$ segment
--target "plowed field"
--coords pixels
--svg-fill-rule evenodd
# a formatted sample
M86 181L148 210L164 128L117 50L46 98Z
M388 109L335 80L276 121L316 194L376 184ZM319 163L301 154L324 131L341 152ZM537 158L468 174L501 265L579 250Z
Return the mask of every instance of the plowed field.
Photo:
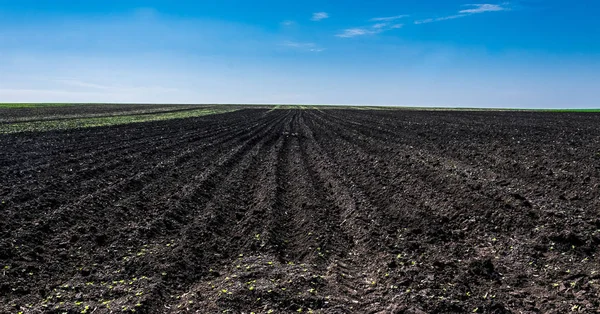
M285 110L247 109L212 116L82 129L0 135L0 313L416 313L597 313L600 309L600 114L564 113L367 110Z

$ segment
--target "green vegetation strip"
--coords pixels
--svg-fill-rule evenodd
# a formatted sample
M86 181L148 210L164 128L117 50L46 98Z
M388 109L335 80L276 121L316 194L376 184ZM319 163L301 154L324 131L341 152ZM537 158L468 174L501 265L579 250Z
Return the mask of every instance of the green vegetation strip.
M0 134L23 132L40 132L44 131L94 127L146 122L196 117L208 115L225 113L234 111L237 109L225 108L206 108L202 109L167 113L162 113L139 115L128 115L105 117L83 118L78 118L61 120L28 122L9 124L0 124Z
M33 108L50 107L54 107L71 106L76 105L78 104L64 103L0 103L0 108Z

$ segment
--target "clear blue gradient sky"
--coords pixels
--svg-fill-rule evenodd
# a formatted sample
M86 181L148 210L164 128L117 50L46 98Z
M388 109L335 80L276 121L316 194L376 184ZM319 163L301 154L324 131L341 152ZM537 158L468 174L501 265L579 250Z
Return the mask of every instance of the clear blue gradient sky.
M241 0L165 1L90 0L86 1L49 0L0 0L0 102L142 102L165 103L289 103L538 108L600 108L600 1L535 0L503 2L443 0L297 1Z

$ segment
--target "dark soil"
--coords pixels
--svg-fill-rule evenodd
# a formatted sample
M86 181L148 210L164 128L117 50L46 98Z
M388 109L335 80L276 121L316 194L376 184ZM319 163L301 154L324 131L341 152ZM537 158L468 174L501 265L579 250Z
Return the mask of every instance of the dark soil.
M20 133L0 136L0 313L252 313L593 313L600 312L600 115L569 113L317 110L270 110L250 109L214 116L116 126L40 133Z

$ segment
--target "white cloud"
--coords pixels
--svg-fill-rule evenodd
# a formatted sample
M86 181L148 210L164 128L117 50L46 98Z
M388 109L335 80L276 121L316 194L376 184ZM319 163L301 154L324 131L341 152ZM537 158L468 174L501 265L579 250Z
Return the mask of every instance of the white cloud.
M329 17L328 13L324 12L316 12L315 14L314 12L311 20L314 21L321 21L321 20L329 18Z
M402 28L403 24L378 23L377 23L369 27L351 28L343 30L343 31L335 36L345 38L350 38L359 36L370 35L378 34L390 30Z
M341 33L335 36L343 38L348 38L365 35L375 34L379 32L380 31L375 31L363 28L349 28L351 29L346 29Z
M456 19L468 16L470 14L457 14L459 15L455 15L437 18L431 18L422 20L418 20L413 23L417 24L424 24L441 21L448 20Z
M410 15L396 15L398 16L383 17L379 17L370 19L370 21L375 21L373 22L382 21L391 21L407 17Z
M283 45L289 47L300 48L313 47L316 45L313 43L304 43L291 41L287 41L282 44Z
M416 24L424 24L441 21L448 20L456 19L476 14L491 12L506 11L510 9L505 6L510 3L506 2L500 5L494 4L469 4L463 5L472 8L458 11L458 14L443 17L435 18L431 18L420 20L413 22Z
M281 25L286 26L290 26L295 25L295 22L290 20L286 20L282 22L281 21Z
M503 11L507 10L509 9L500 5L492 4L468 4L464 6L474 7L471 9L467 9L459 11L459 13L464 14L475 14L488 12Z
M314 43L308 42L307 43L291 41L285 41L285 42L281 44L283 46L296 49L313 52L319 52L324 51L324 49L319 47Z

